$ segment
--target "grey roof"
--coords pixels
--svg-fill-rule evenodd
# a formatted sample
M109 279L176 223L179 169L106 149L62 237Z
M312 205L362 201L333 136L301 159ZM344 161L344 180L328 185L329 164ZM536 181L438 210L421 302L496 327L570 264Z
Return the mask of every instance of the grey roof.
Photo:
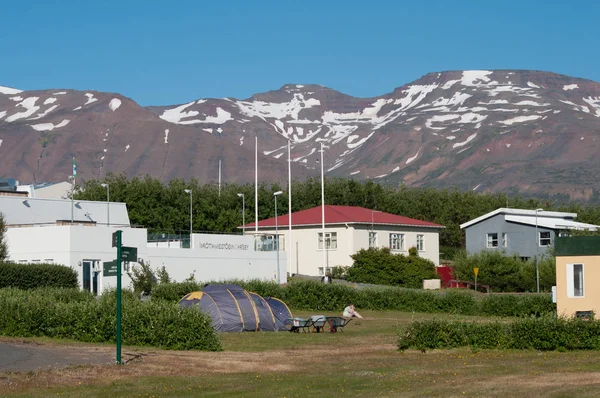
M483 215L460 225L461 229L467 228L482 221L500 214L504 215L505 221L531 225L536 225L536 216L537 216L537 226L553 229L590 229L594 230L600 227L596 225L577 222L573 219L577 217L577 213L558 212L550 211L521 209L505 208L500 208Z
M55 224L57 220L71 220L71 209L73 208L73 221L93 221L100 225L107 225L107 202L89 201L77 200L73 201L73 206L71 200L35 198L12 196L0 196L0 211L3 215L5 220L8 225L50 225ZM110 225L130 226L127 209L125 203L110 202Z

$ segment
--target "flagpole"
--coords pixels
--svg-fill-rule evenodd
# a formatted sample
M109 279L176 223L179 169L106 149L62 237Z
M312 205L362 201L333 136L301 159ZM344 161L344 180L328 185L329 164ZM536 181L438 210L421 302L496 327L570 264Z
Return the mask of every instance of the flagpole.
M289 228L288 245L289 248L288 271L291 275L292 271L292 254L293 250L292 237L292 202L291 179L291 140L288 140L288 224Z
M326 253L327 247L326 249L325 226L325 208L324 185L324 167L323 154L324 150L323 148L323 144L321 141L321 150L320 148L321 156L321 205L322 209L321 213L322 217L322 245L323 251L322 249L323 256L322 254L323 270L325 273L326 269Z
M74 218L74 188L76 180L76 168L75 157L73 157L72 161L73 166L71 194L71 225L73 224Z
M257 137L255 137L255 240L258 235L258 150Z

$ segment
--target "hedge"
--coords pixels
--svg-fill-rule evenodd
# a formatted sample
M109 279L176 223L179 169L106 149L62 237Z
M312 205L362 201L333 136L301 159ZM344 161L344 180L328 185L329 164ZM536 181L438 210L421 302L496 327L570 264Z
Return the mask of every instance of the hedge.
M79 286L77 272L71 268L65 266L53 264L27 264L5 263L0 263L0 288L13 287L23 289L32 289L42 287L51 287L74 288Z
M116 296L114 290L106 292L100 297L96 298L90 294L70 290L58 289L22 290L12 288L0 289L0 335L22 337L43 336L55 338L67 338L87 342L116 342ZM125 345L161 347L167 349L192 349L212 351L221 350L221 344L212 326L211 319L200 311L180 307L175 303L142 301L134 297L133 293L125 290L123 296L122 341Z
M237 284L249 291L255 292L264 297L276 297L286 302L289 307L299 310L326 311L340 311L350 303L354 303L359 309L370 310L390 310L432 313L448 313L472 315L519 316L539 316L555 312L556 306L552 302L550 294L490 294L478 298L470 292L454 290L433 291L427 290L389 287L358 289L349 284L325 284L310 280L291 280L287 286L280 286L273 282L255 280L249 281L232 280L224 283ZM176 302L189 292L201 289L205 284L185 282L179 283L159 284L153 291L152 299Z
M567 319L548 316L537 318L522 318L509 323L481 323L438 320L431 320L416 322L399 331L398 348L402 350L413 348L423 351L427 349L445 349L468 346L478 349L516 349L555 350L563 351L570 350L600 350L600 321L573 318Z

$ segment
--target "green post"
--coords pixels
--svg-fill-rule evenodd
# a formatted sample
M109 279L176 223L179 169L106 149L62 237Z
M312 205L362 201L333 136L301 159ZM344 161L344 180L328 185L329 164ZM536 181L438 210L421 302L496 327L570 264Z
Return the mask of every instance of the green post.
M475 291L477 291L477 275L475 275Z
M117 364L121 364L121 329L122 307L122 298L121 294L122 284L122 261L121 257L122 235L122 230L116 231L117 260L117 281L116 304L116 360Z

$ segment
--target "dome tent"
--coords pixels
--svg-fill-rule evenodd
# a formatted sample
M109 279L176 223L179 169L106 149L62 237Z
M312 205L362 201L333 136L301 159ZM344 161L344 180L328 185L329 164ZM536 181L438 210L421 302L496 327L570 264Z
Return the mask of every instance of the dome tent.
M231 284L211 284L206 286L200 291L189 293L180 300L179 304L183 307L192 307L197 306L211 317L214 329L219 332L264 331L274 331L285 330L284 322L280 321L281 315L276 317L268 301L257 294L248 292L240 286ZM291 313L282 301L287 310L287 318L291 317ZM278 315L281 310L277 310Z

